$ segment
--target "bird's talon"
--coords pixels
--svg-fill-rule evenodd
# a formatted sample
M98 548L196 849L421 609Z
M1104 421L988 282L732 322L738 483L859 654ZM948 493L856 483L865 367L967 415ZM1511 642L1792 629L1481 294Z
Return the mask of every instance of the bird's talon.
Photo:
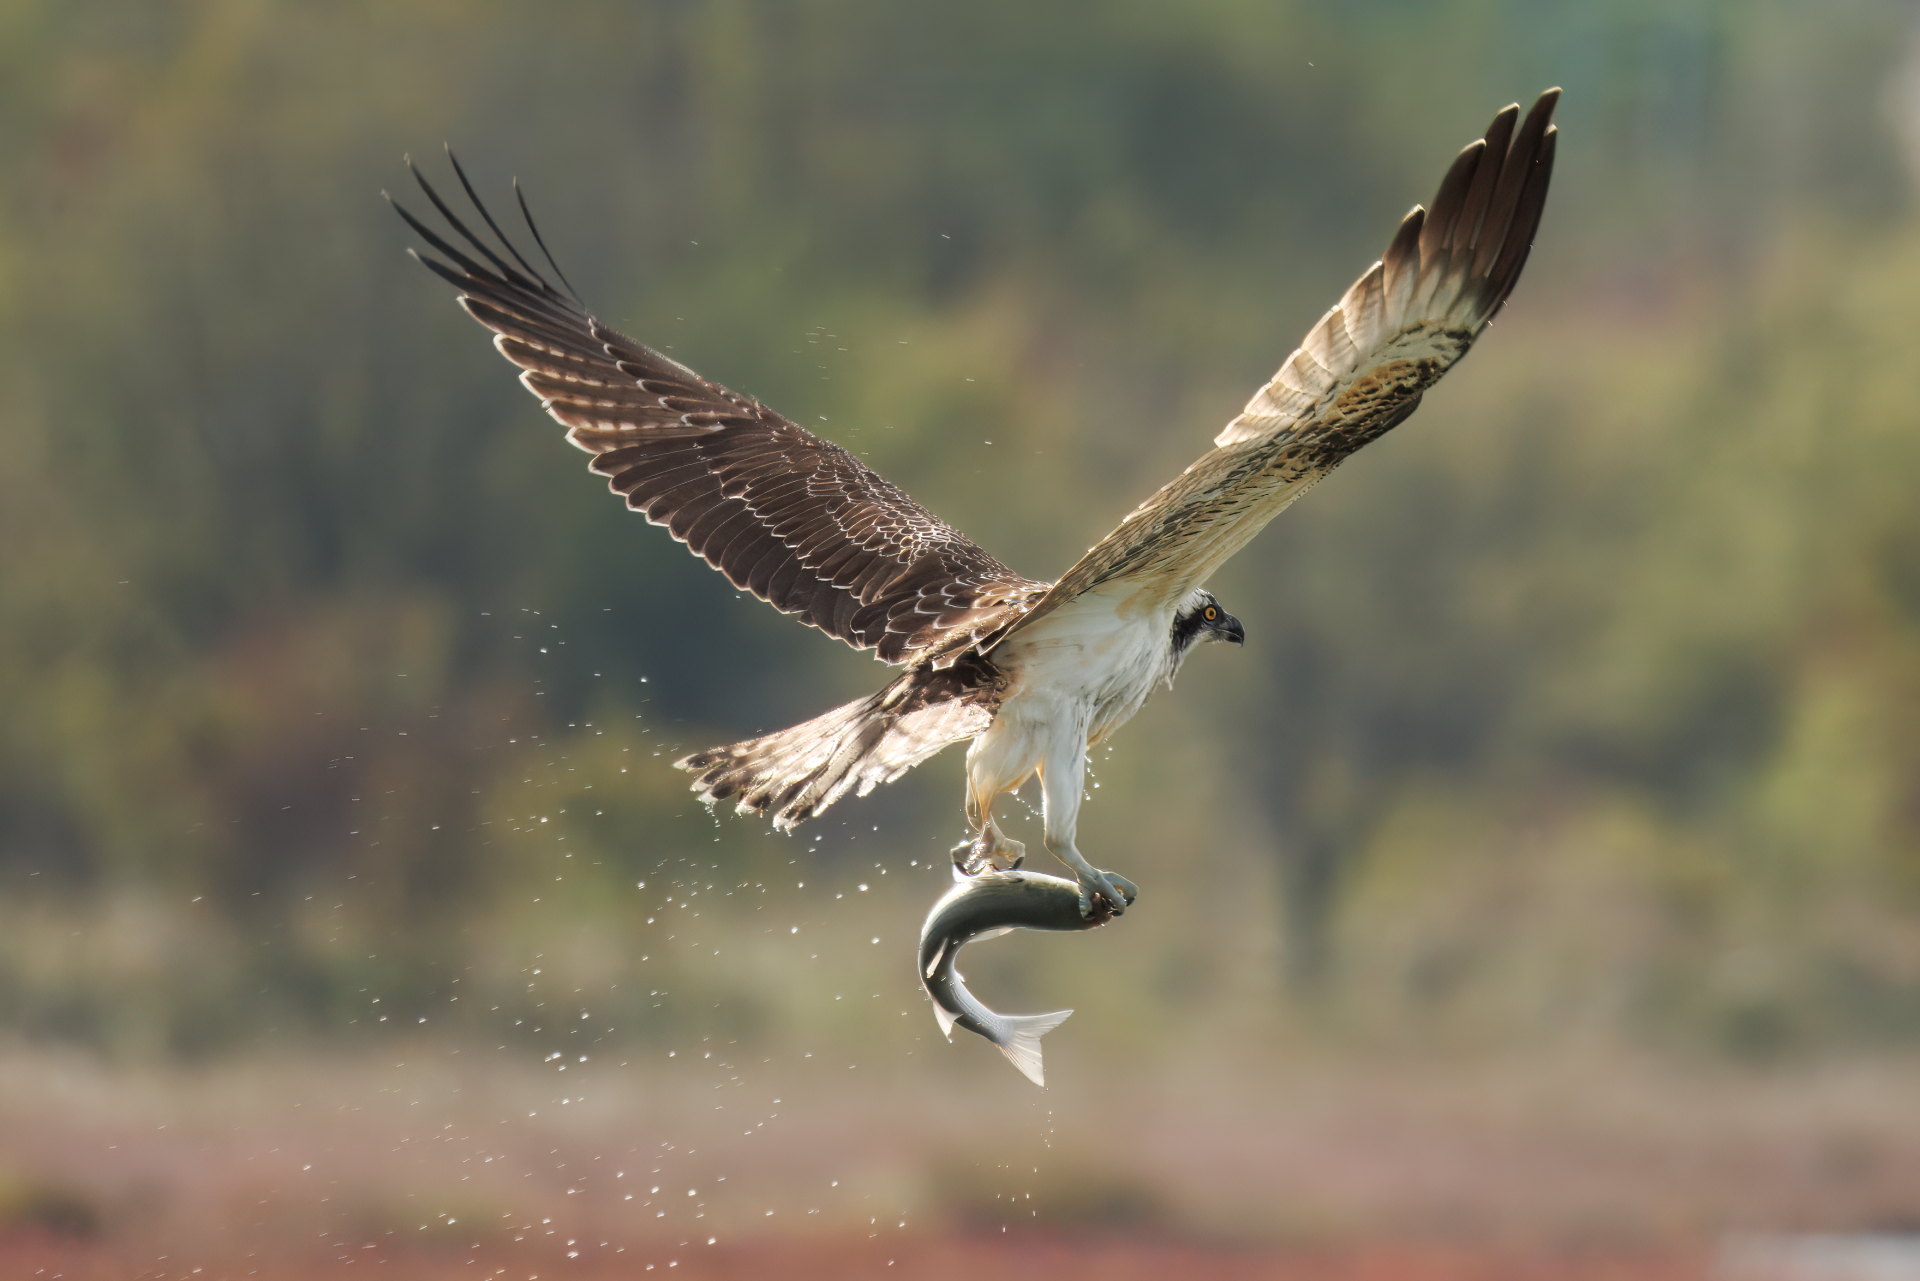
M1116 874L1095 870L1092 876L1082 878L1079 899L1080 912L1084 919L1103 921L1122 914L1134 901L1138 893L1137 887L1129 880Z
M955 866L963 875L974 876L993 871L1007 871L1019 868L1024 861L1025 849L1024 844L996 834L984 834L971 840L964 840L955 845L950 852Z

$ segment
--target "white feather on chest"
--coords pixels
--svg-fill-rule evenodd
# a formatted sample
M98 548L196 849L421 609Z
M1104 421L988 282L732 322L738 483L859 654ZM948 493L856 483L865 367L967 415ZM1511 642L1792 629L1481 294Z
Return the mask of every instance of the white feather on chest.
M1155 687L1172 674L1171 611L1138 608L1128 596L1109 596L1095 590L1062 607L1029 630L1019 633L993 656L1013 682L999 716L1049 720L1074 727L1084 741L1098 742L1135 714Z

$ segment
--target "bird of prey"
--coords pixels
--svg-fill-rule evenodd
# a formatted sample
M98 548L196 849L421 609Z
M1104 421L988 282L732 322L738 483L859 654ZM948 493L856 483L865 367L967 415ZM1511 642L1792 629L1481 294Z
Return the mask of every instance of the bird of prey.
M1088 752L1130 718L1201 642L1244 643L1243 627L1204 586L1210 576L1271 520L1353 453L1404 421L1500 311L1526 261L1542 211L1554 159L1556 89L1543 93L1525 116L1510 105L1451 164L1429 209L1414 206L1384 250L1196 462L1145 501L1052 584L1021 576L833 442L604 324L571 289L519 198L522 217L552 279L517 248L482 205L456 160L453 169L487 235L469 225L415 172L446 232L395 207L431 252L414 255L448 282L536 397L618 495L745 591L902 671L875 693L778 732L696 753L678 762L700 795L792 829L852 792L864 795L954 743L970 739L964 811L969 831L953 854L963 872L1018 866L1025 852L995 821L995 800L1037 775L1042 790L1044 845L1077 875L1083 913L1121 913L1133 898L1133 884L1088 862L1075 841Z

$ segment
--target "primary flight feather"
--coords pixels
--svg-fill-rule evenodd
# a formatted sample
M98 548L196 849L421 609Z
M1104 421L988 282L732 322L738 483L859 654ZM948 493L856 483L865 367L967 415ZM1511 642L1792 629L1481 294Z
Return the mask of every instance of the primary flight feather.
M520 201L527 230L553 277L533 265L500 229L455 161L454 174L489 238L463 220L416 171L415 177L449 234L395 206L429 249L419 259L456 287L465 310L495 334L495 345L616 493L743 589L831 635L905 670L882 690L789 729L686 757L697 793L792 828L852 791L862 795L957 741L971 740L965 810L970 836L955 848L955 862L970 871L1018 866L1025 849L998 828L994 800L1036 775L1042 783L1045 845L1077 874L1083 912L1124 911L1131 884L1088 863L1074 839L1088 750L1133 715L1198 642L1245 640L1242 627L1204 587L1205 580L1273 518L1356 451L1405 420L1505 303L1532 247L1554 162L1556 88L1541 95L1524 118L1510 105L1454 161L1429 208L1414 207L1381 257L1343 296L1199 460L1145 501L1052 585L1019 575L835 444L598 321L566 282Z

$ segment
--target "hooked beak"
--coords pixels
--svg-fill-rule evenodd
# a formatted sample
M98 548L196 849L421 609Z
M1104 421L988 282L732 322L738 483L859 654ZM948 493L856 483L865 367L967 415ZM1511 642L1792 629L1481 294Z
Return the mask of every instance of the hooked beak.
M1245 645L1245 631L1243 625L1234 615L1224 615L1221 621L1217 626L1217 631L1220 639L1238 645Z

